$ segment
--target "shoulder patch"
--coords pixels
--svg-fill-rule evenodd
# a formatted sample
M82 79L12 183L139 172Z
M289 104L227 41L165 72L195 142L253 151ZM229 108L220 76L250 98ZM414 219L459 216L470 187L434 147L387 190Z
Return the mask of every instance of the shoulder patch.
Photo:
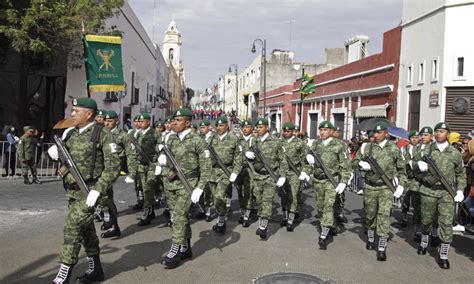
M204 150L205 159L206 158L210 158L210 154L209 150Z
M111 149L111 153L116 153L117 151L117 144L113 143L109 143L109 145Z

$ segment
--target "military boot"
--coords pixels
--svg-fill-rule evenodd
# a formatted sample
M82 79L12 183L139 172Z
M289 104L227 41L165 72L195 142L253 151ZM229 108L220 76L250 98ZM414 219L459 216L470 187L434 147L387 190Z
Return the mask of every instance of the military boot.
M102 222L104 218L104 214L101 207L100 206L96 206L95 208L94 215L94 220L97 222Z
M191 245L190 238L189 240L188 238L186 244L182 245L181 244L180 252L180 256L181 260L184 260L192 258L193 254L191 249Z
M444 269L448 269L450 268L450 264L448 258L448 256L450 245L449 243L441 243L439 251L439 253L437 261L440 268Z
M137 194L137 203L131 208L134 210L141 210L143 208L144 202L143 191L138 191Z
M294 226L295 214L294 212L289 212L288 217L287 227L287 231L292 232L294 230Z
M415 235L414 233L414 237L413 241L418 243L421 242L422 234L420 230L420 226L415 224L414 227Z
M387 257L386 254L386 250L388 238L386 237L379 237L379 242L377 252L377 260L380 261L386 261Z
M111 227L101 234L101 237L104 238L120 237L121 233L120 229L117 223L115 222Z
M104 231L108 230L112 227L114 223L111 220L110 215L110 211L108 209L104 209L103 212L103 221L104 221L102 225L101 226L101 230Z
M54 279L52 281L53 284L58 284L69 283L70 278L72 273L73 265L69 265L63 264L61 263L58 273Z
M33 180L32 183L38 184L42 184L42 182L38 180L37 176L33 176Z
M427 234L422 234L421 239L421 241L418 247L417 252L420 255L425 255L427 251L427 248L429 244L429 235Z
M321 234L318 241L319 247L322 250L326 250L327 248L327 238L330 232L330 228L328 227L322 226L321 230Z
M368 230L367 233L368 239L366 245L366 249L369 250L373 250L375 247L374 242L375 238L375 234L374 230Z
M283 216L281 221L280 222L281 227L283 227L287 226L288 222L288 213L285 209L285 211L283 211Z
M431 232L430 243L430 247L437 247L439 246L441 242L438 236L437 229L438 229L437 227L433 227Z
M76 282L82 283L86 283L99 282L104 280L104 274L101 263L99 255L96 255L91 257L87 257L89 266L85 273L81 276L76 278Z
M206 222L211 222L212 220L211 207L208 207L206 210L205 216L206 214Z
M153 208L151 207L145 207L142 215L139 222L138 221L138 226L145 226L150 224L152 219L156 218L155 217L155 214Z
M24 184L31 184L29 180L28 176L23 176L24 180Z
M402 212L402 217L400 221L400 227L404 228L407 227L408 223L407 221L408 219L407 214L406 212Z
M267 237L267 232L268 220L264 218L261 218L259 221L259 227L256 232L256 235L260 236L261 239L265 240Z
M217 222L213 227L213 229L216 233L217 234L221 235L225 234L226 230L226 226L225 217L226 216L220 215L219 214Z
M231 205L231 198L226 198L226 206L227 212L230 212L228 213L232 212Z
M180 245L174 244L172 244L170 249L166 256L163 257L162 261L162 265L164 265L166 269L171 269L175 268L180 265L181 261L180 249Z

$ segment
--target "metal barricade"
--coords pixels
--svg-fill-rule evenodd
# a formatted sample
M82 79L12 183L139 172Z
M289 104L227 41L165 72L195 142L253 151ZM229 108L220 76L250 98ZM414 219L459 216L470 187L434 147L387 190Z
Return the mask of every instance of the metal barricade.
M54 161L48 156L47 151L50 146L55 143L42 143L41 146L37 146L35 149L35 158L38 178L42 179L47 178L57 178L58 176L57 171L59 164L58 162ZM18 158L18 155L16 151L13 155L6 151L9 145L8 141L0 141L0 149L1 147L0 160L1 171L0 180L16 178L21 176L21 168L22 166Z

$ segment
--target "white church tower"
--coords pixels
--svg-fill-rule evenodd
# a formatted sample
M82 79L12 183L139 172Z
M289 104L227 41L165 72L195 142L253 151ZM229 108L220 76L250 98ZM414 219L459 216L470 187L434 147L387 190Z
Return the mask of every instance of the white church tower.
M180 54L181 48L182 43L181 34L178 30L174 18L170 23L167 30L166 30L162 48L163 56L167 64L172 64L178 75L182 70Z

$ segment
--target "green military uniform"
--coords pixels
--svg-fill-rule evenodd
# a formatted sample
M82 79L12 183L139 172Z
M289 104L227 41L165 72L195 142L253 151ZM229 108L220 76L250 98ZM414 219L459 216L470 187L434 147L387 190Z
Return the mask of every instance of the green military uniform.
M36 146L34 142L33 137L26 134L22 135L19 142L17 151L19 160L20 160L22 168L22 175L24 179L24 184L29 184L28 172L31 171L33 178L33 182L40 183L37 178L37 174L35 154L35 150ZM31 127L25 127L25 131L28 131L32 129Z
M200 206L205 209L205 211L206 221L210 222L212 220L211 215L211 209L214 204L214 200L215 184L211 184L208 182L203 189L204 191L204 196L201 200L200 203L204 206ZM205 142L206 143L210 143L210 141L214 139L215 135L215 133L211 131L209 131L205 136L199 135ZM199 124L199 128L201 126L208 126L210 125L210 121L206 119Z
M367 169L362 168L365 172L364 180L365 184L364 193L364 200L366 215L366 226L368 230L368 240L366 249L374 249L374 236L376 232L379 237L379 242L377 256L377 260L386 260L386 255L385 251L390 230L390 215L393 196L388 186L384 183L380 177L375 174L371 168ZM366 155L374 158L391 181L398 180L398 184L403 187L406 182L405 161L400 151L394 143L386 139L380 143L374 142L369 142L363 145L352 162L353 168L362 167L361 162L367 163L363 159ZM387 123L377 123L374 129L374 133L388 129Z
M134 168L130 168L128 169L129 173L135 173L134 184L134 189L136 194L137 202L133 207L134 210L139 210L143 208L144 199L143 192L143 188L142 188L140 183L137 178L138 168L138 160ZM130 129L127 134L130 141L133 139L137 139L140 129L138 128L133 128L135 129ZM141 115L137 115L134 117L134 121L139 121ZM138 155L136 152L131 155L134 155L136 160L138 159ZM133 146L132 144L132 149L134 149Z
M260 206L258 211L259 221L259 226L257 233L262 239L266 239L268 222L271 217L272 213L273 198L275 193L275 182L263 166L263 162L255 158L253 161L253 165L256 172L253 179L254 183L254 194L257 202ZM285 150L283 142L278 138L274 137L267 132L266 134L253 140L252 145L255 149L259 149L273 171L282 175L282 176L288 172L288 165L285 156ZM256 123L256 126L261 125L268 125L268 120L264 118L259 118Z
M287 182L285 185L285 190L281 196L281 201L283 217L281 224L283 226L287 226L287 231L293 231L293 224L297 210L298 202L298 194L301 189L301 182L299 178L302 172L304 172L304 160L307 153L307 145L293 134L289 139L282 138L285 149L285 158L288 164L288 172L283 174L287 178ZM294 125L290 122L288 122L283 125L283 130L294 130Z
M239 219L239 223L242 223L243 227L248 227L250 224L249 220L250 216L251 205L253 193L253 175L255 172L252 165L243 155L244 152L250 151L250 146L254 138L251 134L247 136L242 135L238 137L239 141L239 145L241 146L243 159L242 169L235 183L237 187L239 204L241 212L241 216ZM241 122L241 127L248 125L252 125L251 120L245 120Z
M118 177L120 162L117 150L117 146L113 141L112 137L108 131L92 122L81 129L73 128L68 129L64 139L65 145L83 178L89 186L91 193L97 192L103 196L107 194L107 190ZM53 283L63 283L59 280L70 277L70 271L77 261L82 244L89 261L97 269L86 273L82 278L87 279L97 276L95 273L103 274L99 258L100 248L93 221L93 214L94 210L86 205L86 197L77 185L71 174L66 174L63 179L66 190L69 211L65 221L64 230L64 240L61 249L60 256L61 266L60 271ZM96 102L89 98L80 98L72 100L74 106L96 110ZM99 139L92 143L94 136ZM100 272L96 271L100 266Z
M437 216L439 225L438 234L439 238L442 242L440 248L438 262L441 268L449 269L448 254L449 249L453 236L453 230L452 226L454 211L454 203L453 198L436 177L426 170L422 171L420 163L425 163L422 161L418 161L416 169L423 174L420 180L421 210L422 240L418 249L418 254L425 254L429 239L429 234L434 222L434 217ZM443 143L432 143L419 152L419 160L423 156L429 156L434 160L440 170L449 182L456 181L458 190L457 194L462 195L462 190L466 185L466 174L463 165L461 153L446 141ZM439 122L434 129L444 129L450 131L449 125L443 122Z
M167 168L162 168L162 175L157 176L157 179L162 181L163 187L164 192L166 197L166 206L164 214L168 219L168 225L171 226L173 222L173 209L175 202L175 195L172 195L169 191L170 185L169 187L170 182L168 178L166 178L166 173L168 172ZM157 145L155 149L156 153L160 153L162 146L169 146L170 140L177 138L174 132L170 131L164 131L161 137L161 142Z
M315 140L310 148L310 153L316 154L320 156L322 161L332 174L338 184L335 188L319 165L315 165L311 171L313 178L313 186L316 191L316 204L319 212L321 229L320 244L321 249L325 249L326 245L326 238L330 230L334 225L334 210L337 194L336 189L341 194L351 178L350 161L347 151L347 147L345 143L338 138L330 137L325 140ZM332 122L324 121L319 124L319 129L326 128L333 129Z
M241 171L243 162L242 152L242 147L240 146L238 138L233 134L228 131L222 135L215 134L206 142L213 147L217 155L228 169L235 177L234 182ZM226 198L227 190L231 183L228 176L224 172L217 163L217 162L211 155L212 165L212 173L209 182L209 187L213 190L212 195L214 196L216 211L218 215L217 225L212 228L218 233L225 233ZM228 122L226 117L218 117L216 124L227 124Z
M179 265L181 258L187 258L192 256L190 249L191 230L189 218L189 212L191 204L191 194L185 187L176 175L172 175L169 167L163 170L163 174L168 178L167 187L167 192L168 196L173 202L172 208L173 212L172 241L172 246L169 252L163 259L163 264L168 268L173 268ZM210 154L206 147L205 142L197 135L191 132L190 127L179 133L173 133L167 142L167 147L170 151L179 165L190 184L195 190L204 188L210 177L211 171L211 165ZM174 118L183 117L192 118L192 112L185 108L180 108L174 114Z

